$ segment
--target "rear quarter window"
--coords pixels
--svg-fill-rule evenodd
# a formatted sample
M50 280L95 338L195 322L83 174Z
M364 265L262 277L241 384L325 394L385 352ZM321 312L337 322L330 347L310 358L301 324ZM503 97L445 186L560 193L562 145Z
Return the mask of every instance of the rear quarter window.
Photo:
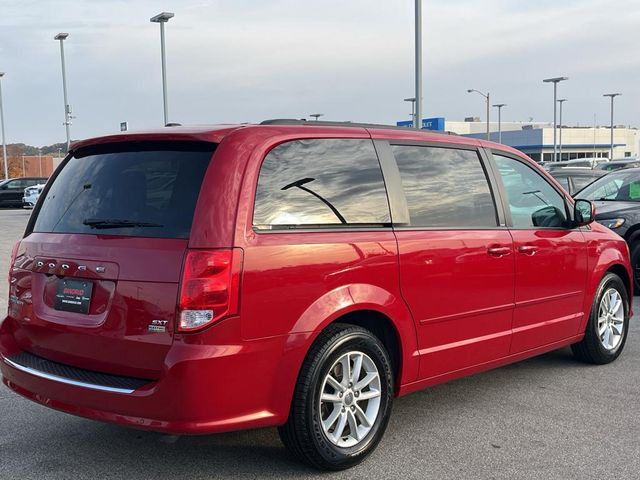
M391 221L386 191L380 166L372 141L356 139L312 139L287 142L276 147L266 156L261 167L256 194L253 223L256 229L326 228L350 226L373 226L388 225Z
M188 238L203 178L215 148L214 144L200 143L167 142L148 144L121 144L95 148L82 151L68 159L48 191L33 225L33 231L49 233L74 233L171 238Z

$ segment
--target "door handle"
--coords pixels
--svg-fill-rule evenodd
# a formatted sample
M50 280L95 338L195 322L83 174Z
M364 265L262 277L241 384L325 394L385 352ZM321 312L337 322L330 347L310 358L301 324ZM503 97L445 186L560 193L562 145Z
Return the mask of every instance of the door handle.
M508 254L512 252L510 247L502 246L495 246L493 247L489 247L487 251L489 255L500 257Z
M535 246L529 245L522 245L518 247L518 251L526 255L532 256L537 252L537 248Z

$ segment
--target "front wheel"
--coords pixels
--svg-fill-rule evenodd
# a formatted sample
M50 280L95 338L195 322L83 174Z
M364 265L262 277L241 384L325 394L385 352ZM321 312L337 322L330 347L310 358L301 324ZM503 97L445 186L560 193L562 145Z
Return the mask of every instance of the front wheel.
M589 319L586 328L584 339L580 342L572 345L573 354L579 359L588 363L599 364L604 364L612 362L621 354L627 338L629 323L629 300L627 291L623 282L616 274L608 273L603 278L596 292Z
M391 411L393 395L393 375L389 356L381 342L369 331L361 327L344 324L333 324L322 332L309 351L300 373L287 423L278 431L285 446L300 460L316 468L327 470L341 470L358 464L375 449L386 428Z

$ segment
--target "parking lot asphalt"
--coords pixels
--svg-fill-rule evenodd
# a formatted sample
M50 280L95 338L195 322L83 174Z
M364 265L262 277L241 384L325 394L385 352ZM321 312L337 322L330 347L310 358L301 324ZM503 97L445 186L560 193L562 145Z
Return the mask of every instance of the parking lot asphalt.
M133 430L66 415L25 400L4 387L0 388L0 479L143 479L176 478L184 479L235 478L312 478L351 479L370 478L489 479L636 479L640 477L640 329L637 321L633 320L625 351L617 361L607 366L587 366L574 360L567 348L522 362L438 386L396 400L388 430L377 450L364 464L344 472L323 474L296 463L281 446L275 428L197 437L178 437ZM28 219L29 211L0 209L0 312L4 317L7 297L7 269L11 246L20 237ZM640 313L640 303L635 299L633 308Z

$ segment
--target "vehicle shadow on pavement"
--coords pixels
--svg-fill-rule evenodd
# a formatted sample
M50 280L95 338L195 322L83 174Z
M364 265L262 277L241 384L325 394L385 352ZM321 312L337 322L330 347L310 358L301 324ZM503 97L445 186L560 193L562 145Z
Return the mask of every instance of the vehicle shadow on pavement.
M242 477L249 478L282 478L315 472L311 469L294 461L280 443L275 429L264 429L207 436L172 436L151 432L141 431L55 414L55 428L50 424L44 427L37 444L25 445L12 453L15 444L4 450L3 454L19 462L19 468L6 468L0 458L0 477L5 479L10 471L14 478L129 478L133 479ZM20 453L29 450L29 456ZM36 413L42 415L41 406Z
M2 414L10 416L13 408L22 412L22 420L3 417L3 424L25 429L22 434L0 433L0 478L133 478L137 479L178 478L286 478L290 477L335 478L391 477L402 474L404 478L446 478L451 472L450 455L433 455L428 458L429 474L425 470L425 452L446 448L468 455L467 462L480 461L490 463L487 477L503 462L506 469L511 463L503 457L510 448L516 457L523 448L536 449L551 448L552 444L536 443L522 437L516 430L522 420L538 424L547 401L566 395L567 382L583 383L575 374L599 375L604 367L588 367L574 360L569 349L565 348L518 363L433 387L396 400L388 431L376 452L363 464L348 471L329 474L316 471L297 462L281 445L275 427L205 436L172 436L104 424L59 413L12 395L0 399L0 406L10 408ZM505 411L521 412L510 420L503 419ZM477 478L486 478L480 463ZM635 361L630 355L621 361Z

